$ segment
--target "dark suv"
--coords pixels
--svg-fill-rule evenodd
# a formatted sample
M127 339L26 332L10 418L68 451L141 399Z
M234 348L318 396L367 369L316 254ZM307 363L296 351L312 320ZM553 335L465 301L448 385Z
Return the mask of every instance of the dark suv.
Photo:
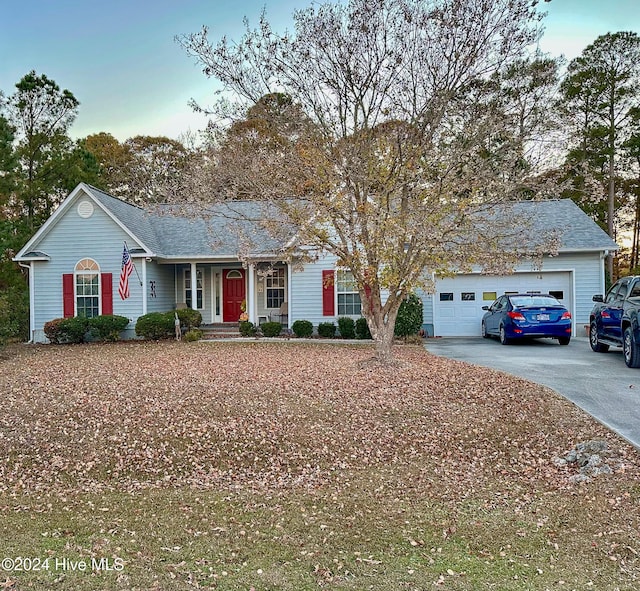
M610 346L623 347L625 364L629 367L640 367L640 332L638 318L638 314L640 310L640 276L620 278L609 290L605 296L599 295L593 296L594 306L590 315L590 328L589 335L590 345L593 351L600 352L607 352Z

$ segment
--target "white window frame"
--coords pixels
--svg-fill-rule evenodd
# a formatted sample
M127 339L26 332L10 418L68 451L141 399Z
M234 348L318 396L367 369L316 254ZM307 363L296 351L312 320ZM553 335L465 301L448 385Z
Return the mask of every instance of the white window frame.
M80 307L78 304L80 298L97 298L97 316L102 315L102 299L101 272L99 264L93 259L89 258L83 258L77 262L74 268L74 316L78 316ZM79 278L85 276L97 276L97 293L83 294L78 293L79 287L82 287L78 283ZM86 316L87 318L94 317L94 315L90 316ZM83 306L83 310L86 310L86 306ZM83 282L82 286L88 285ZM94 310L94 305L90 307Z
M337 316L343 316L360 317L362 314L362 304L360 294L358 290L357 285L350 270L345 268L337 268L335 272L335 303ZM356 312L348 313L343 310L341 313L340 295L352 295L357 296L357 302L343 303L343 307L358 305L360 309ZM353 288L349 290L340 290L341 284L353 284L348 286ZM348 274L351 278L342 279L340 275L344 276Z
M199 300L202 305L197 307L198 310L205 310L205 278L204 269L196 269L196 279L197 283L196 296L197 301ZM191 267L187 267L183 269L183 284L184 302L190 309L192 306L189 302L192 296L191 287ZM189 281L189 286L187 289L187 281ZM200 298L198 298L198 294L202 294Z
M274 267L271 273L265 276L264 301L264 306L266 310L279 310L282 304L287 301L286 278L285 267ZM276 290L281 291L282 294L281 303L274 307L270 307L268 304L268 296L269 290ZM274 280L277 280L278 285L274 285Z

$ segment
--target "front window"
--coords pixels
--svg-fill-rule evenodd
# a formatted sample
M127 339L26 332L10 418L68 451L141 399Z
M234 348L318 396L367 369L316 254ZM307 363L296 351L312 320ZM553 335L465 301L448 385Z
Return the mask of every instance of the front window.
M266 308L271 309L279 309L285 300L285 269L280 267L278 268L274 268L271 273L267 275L265 279L266 283Z
M357 316L361 315L361 300L356 283L351 272L346 270L337 270L336 277L336 285L338 316Z
M76 315L81 317L90 318L100 315L100 272L99 265L91 259L83 259L75 266L75 285Z
M184 269L184 289L185 293L184 298L187 307L192 308L192 299L191 268ZM203 294L203 289L204 281L203 272L201 269L196 271L197 284L196 286L197 308L199 310L203 309L203 303L204 299Z

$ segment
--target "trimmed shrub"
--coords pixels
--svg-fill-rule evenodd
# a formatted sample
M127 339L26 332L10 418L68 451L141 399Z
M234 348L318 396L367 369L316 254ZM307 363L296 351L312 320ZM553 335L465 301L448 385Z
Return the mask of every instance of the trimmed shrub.
M278 322L265 322L260 327L264 336L267 337L276 337L280 335L282 331L282 324Z
M60 326L64 322L65 318L58 318L47 322L44 325L44 332L46 336L52 344L60 344L61 331Z
M136 322L135 331L137 335L146 339L155 340L164 339L173 337L175 333L174 311L166 313L152 312L139 317Z
M401 304L399 310L396 320L394 334L398 337L407 337L418 333L422 327L423 321L423 305L421 299L414 294L410 294Z
M251 337L257 335L257 328L252 322L246 321L241 321L239 324L239 331L242 336L247 337Z
M183 339L188 342L194 342L198 341L202 338L203 334L203 332L196 328L188 331L183 335Z
M336 325L331 322L325 322L318 325L318 336L325 338L334 338L336 333Z
M366 318L362 317L356 320L355 324L355 328L356 338L361 340L372 339L372 336L370 332Z
M45 334L52 344L63 344L80 343L84 342L89 328L89 320L83 317L58 318L45 323L44 330Z
M121 332L126 328L129 323L129 319L125 317L116 315L102 315L91 318L88 322L91 335L94 338L101 341L109 341L114 342L119 340Z
M310 337L313 333L313 325L310 321L304 320L295 320L292 325L292 330L296 337L302 338L306 338Z
M174 313L177 313L179 319L182 327L184 327L188 331L201 326L202 322L202 316L200 312L191 308L182 308L174 311ZM171 317L175 318L174 316Z
M355 322L352 318L348 317L339 317L338 320L338 327L340 334L341 338L346 339L351 339L355 338Z

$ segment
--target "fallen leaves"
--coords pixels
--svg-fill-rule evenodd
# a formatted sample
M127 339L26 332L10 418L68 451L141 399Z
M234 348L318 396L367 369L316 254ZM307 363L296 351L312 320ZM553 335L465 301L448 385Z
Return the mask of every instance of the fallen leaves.
M580 439L605 438L628 459L619 466L627 478L638 478L636 456L609 432L550 391L504 374L432 356L421 349L400 349L400 366L389 370L360 363L371 354L366 348L298 344L174 343L121 343L112 345L26 348L18 355L1 362L0 389L4 394L0 430L0 491L64 491L134 490L183 486L226 489L250 488L276 492L293 488L318 489L329 485L336 491L352 486L355 476L369 475L374 494L392 495L401 490L425 491L452 500L471 494L490 480L511 488L538 481L550 486L568 486L568 471L554 465L551 458Z

